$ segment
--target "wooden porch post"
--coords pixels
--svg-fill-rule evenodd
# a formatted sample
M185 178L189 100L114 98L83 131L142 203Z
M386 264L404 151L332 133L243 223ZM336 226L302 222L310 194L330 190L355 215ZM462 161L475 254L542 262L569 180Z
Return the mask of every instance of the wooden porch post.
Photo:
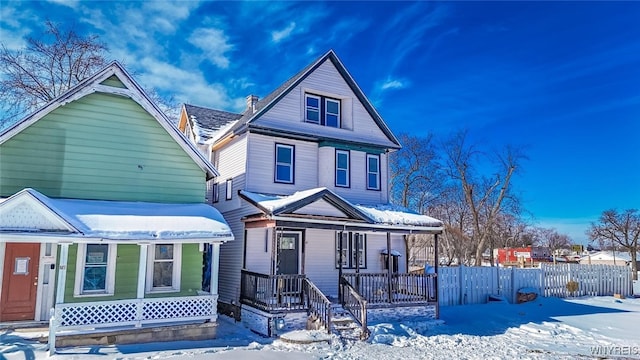
M61 243L61 248L59 266L57 285L56 292L56 299L55 303L60 304L64 303L64 294L66 283L67 265L68 261L69 243Z
M388 230L387 235L387 268L388 266L387 273L387 280L388 290L387 288L388 295L388 299L389 303L393 303L392 286L392 265L391 242L391 234Z
M219 283L218 285L219 273L220 242L212 243L211 250L212 251L211 258L210 281L210 293L212 297L216 296L215 297L213 305L211 321L213 322L217 321L217 305L218 291Z
M219 265L220 247L220 243L213 243L211 249L212 253L210 281L210 295L218 295L218 281Z
M143 299L145 292L145 288L147 264L148 250L150 244L144 243L146 244L139 244L140 248L139 263L138 273L137 292L137 299Z
M438 284L438 267L439 263L438 252L438 233L434 234L434 263L435 270L434 287L436 303L435 306L435 319L439 319L440 312L439 307Z
M343 259L342 255L343 251L343 239L344 233L345 232L341 231L336 233L337 237L338 245L339 256L338 254L339 262L338 275L338 298L342 303L342 287L341 282L343 271Z
M66 279L66 274L68 259L69 243L61 243L58 277L56 285L56 293L55 304L62 304L64 303L64 294ZM51 310L49 322L48 352L49 356L53 356L56 352L56 325L59 321L56 317L55 310L55 306L54 304L54 309Z
M142 300L145 294L145 287L147 268L147 263L148 249L150 244L146 243L139 244L140 250L138 271L137 288L137 292L136 296L138 300L136 304L136 320L135 327L138 328L142 326L141 322L143 311L143 305Z

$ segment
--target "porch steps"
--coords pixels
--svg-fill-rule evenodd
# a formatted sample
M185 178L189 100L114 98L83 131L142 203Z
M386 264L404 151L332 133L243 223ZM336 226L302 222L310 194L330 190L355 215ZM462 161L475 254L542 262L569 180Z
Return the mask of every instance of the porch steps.
M358 324L348 311L347 311L339 304L332 304L332 317L330 321L331 331L343 339L348 340L361 340L362 336L362 330Z

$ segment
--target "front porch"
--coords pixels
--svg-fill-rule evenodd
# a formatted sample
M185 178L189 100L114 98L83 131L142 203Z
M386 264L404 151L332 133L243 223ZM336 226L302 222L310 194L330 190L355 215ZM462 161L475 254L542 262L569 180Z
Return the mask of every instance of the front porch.
M368 337L367 322L367 311L372 309L426 306L433 306L437 308L437 274L433 273L421 274L391 273L343 273L339 281L339 293L337 298L325 294L304 274L287 274L271 275L242 270L241 274L240 303L262 311L275 319L284 314L298 312L306 312L309 321L316 323L315 327L323 327L328 333L332 333L336 304L348 312L356 323L361 327L362 337Z

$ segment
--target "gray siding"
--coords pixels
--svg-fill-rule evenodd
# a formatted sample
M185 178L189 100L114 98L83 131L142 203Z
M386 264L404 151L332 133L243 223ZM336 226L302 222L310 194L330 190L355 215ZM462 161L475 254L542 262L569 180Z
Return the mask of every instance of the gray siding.
M283 139L255 134L249 134L247 157L248 167L246 189L254 192L276 194L291 194L297 191L318 187L318 169L317 165L318 153L318 147L316 143L287 139ZM294 154L295 158L294 173L294 184L275 183L274 178L275 154L275 143L291 145L295 146Z
M357 141L363 143L385 146L395 146L381 130L357 98L351 89L330 61L326 61L254 123L258 125L276 129L291 130L333 138ZM304 96L305 92L341 99L341 111L343 128L338 129L304 122Z

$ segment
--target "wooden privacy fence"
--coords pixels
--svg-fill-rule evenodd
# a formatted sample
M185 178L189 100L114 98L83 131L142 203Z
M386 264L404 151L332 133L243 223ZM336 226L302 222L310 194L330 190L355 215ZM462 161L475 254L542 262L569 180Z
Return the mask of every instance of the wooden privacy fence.
M489 295L500 295L512 303L516 303L516 295L518 290L524 288L533 288L544 297L561 297L590 295L595 296L611 295L617 293L627 296L631 294L632 275L629 267L623 266L601 265L563 264L556 265L550 264L543 264L537 268L462 267L439 267L438 272L438 294L439 304L443 306L486 303ZM576 281L579 289L574 293L570 293L567 289L568 281Z

